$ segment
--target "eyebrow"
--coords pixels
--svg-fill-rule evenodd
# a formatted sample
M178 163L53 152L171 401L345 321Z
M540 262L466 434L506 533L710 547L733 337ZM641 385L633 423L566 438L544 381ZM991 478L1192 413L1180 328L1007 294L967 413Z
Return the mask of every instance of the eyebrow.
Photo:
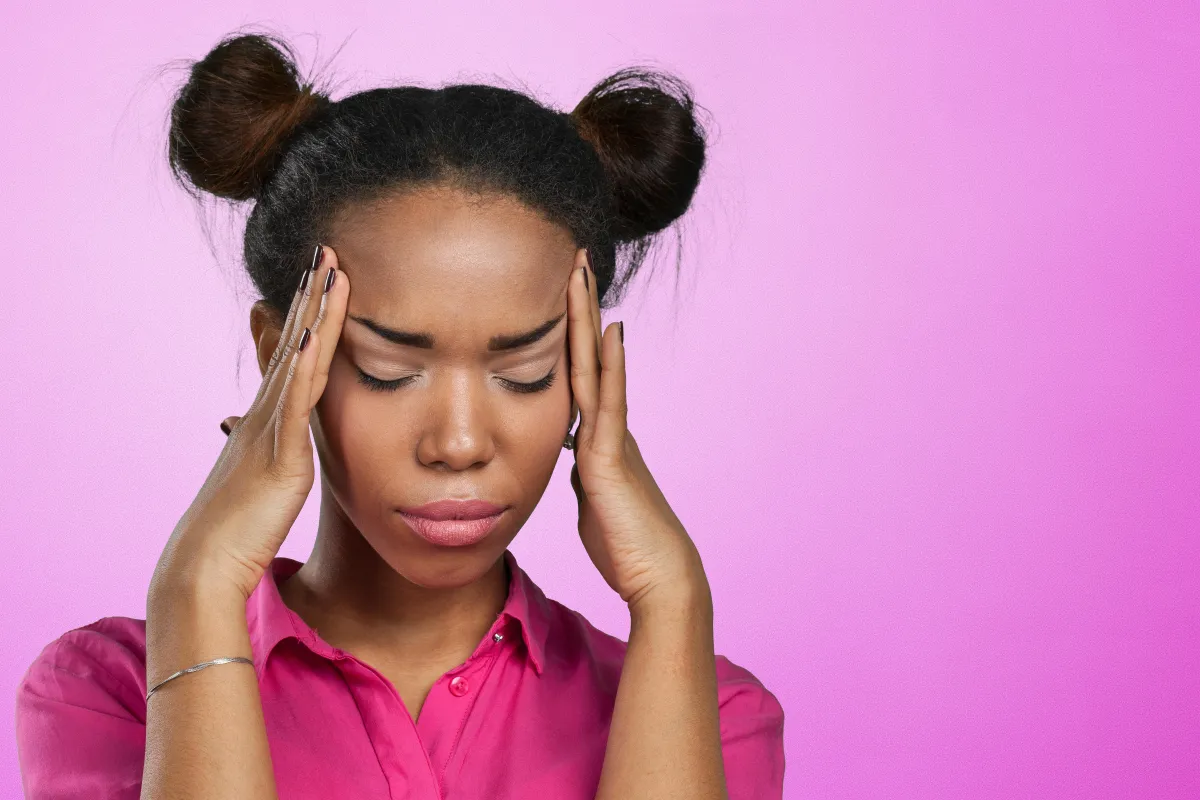
M404 331L391 328L365 317L349 314L349 318L363 325L381 337L393 343L423 349L432 349L436 343L434 337L429 333ZM565 312L543 323L532 330L514 335L499 335L489 338L487 350L492 351L505 351L518 349L540 341L566 316Z

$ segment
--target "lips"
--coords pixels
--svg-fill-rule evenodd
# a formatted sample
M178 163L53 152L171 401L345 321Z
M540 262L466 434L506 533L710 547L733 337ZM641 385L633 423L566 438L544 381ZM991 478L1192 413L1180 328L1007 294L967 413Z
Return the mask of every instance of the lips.
M444 546L464 546L474 544L482 540L494 529L506 507L479 500L460 501L452 500L442 500L416 507L397 509L397 511L412 530L419 536L432 544Z
M503 511L506 507L479 500L454 500L448 499L428 503L422 506L397 509L401 514L433 520L475 520L497 515Z

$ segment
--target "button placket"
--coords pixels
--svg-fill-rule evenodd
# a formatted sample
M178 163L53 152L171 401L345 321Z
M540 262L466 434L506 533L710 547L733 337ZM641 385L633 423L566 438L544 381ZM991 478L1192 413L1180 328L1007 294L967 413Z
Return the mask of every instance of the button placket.
M456 697L462 697L466 695L471 691L472 685L471 680L462 675L458 675L450 680L447 686L449 693ZM504 634L500 632L493 633L493 642L497 645L502 642L504 638Z
M463 760L459 746L466 742L464 752L470 751L471 738L479 734L481 720L470 721L471 717L480 713L476 706L487 695L494 698L495 688L491 689L492 695L485 691L489 681L499 679L491 677L496 668L505 662L508 643L500 644L507 638L514 643L510 629L503 633L492 633L492 646L486 646L485 638L483 651L480 655L480 669L469 673L468 693L460 699L454 696L454 689L450 687L451 697L439 701L461 710L448 750L441 751L446 754L438 759L443 767L439 774L441 783L444 787L462 767Z

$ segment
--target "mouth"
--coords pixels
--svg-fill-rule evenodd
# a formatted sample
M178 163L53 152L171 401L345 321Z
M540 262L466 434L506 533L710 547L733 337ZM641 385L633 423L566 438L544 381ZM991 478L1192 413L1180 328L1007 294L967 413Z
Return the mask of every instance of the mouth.
M506 510L505 506L478 500L441 500L416 507L395 509L408 526L422 539L439 546L467 546L481 541L493 530Z

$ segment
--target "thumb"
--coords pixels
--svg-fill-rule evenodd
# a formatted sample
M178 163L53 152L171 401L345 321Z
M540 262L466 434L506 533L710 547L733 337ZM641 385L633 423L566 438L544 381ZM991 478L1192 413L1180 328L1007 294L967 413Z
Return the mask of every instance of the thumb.
M222 430L228 437L231 433L234 425L240 420L241 416L231 416L224 419L220 424Z

